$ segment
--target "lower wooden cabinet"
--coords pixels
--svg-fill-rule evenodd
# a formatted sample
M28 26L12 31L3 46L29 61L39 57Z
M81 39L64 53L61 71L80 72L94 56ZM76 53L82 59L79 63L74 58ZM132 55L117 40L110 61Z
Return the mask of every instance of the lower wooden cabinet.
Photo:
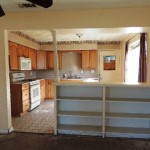
M13 83L10 85L11 97L11 108L12 116L21 116L25 114L29 109L30 108L29 95L29 83L21 84L22 83L18 84Z
M54 81L52 80L45 80L45 98L48 99L53 99L54 97Z
M40 81L40 88L41 96L41 100L42 102L45 98L45 81L46 80L42 79Z

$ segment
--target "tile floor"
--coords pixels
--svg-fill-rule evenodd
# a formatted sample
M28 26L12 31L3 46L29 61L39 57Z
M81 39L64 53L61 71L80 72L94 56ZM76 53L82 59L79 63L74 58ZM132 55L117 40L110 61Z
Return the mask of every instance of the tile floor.
M54 101L52 100L45 100L45 101L41 103L41 105L36 108L28 113L21 117L12 117L12 122L14 130L14 131L19 132L37 133L53 133L54 123Z

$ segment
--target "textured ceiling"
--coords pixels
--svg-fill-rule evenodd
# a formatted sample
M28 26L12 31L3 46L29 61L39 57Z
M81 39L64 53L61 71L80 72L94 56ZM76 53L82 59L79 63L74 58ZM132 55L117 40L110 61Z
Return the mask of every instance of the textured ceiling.
M26 3L30 3L28 1L24 0L0 0L0 6L1 4L5 12L12 11L10 12L21 11L29 11L48 10L72 9L90 9L107 8L112 8L135 7L146 7L150 6L150 0L53 0L53 6L49 7L51 8L46 9L39 7L39 6L35 8L20 8L19 9L18 4Z
M29 11L37 11L41 10L46 11L56 10L69 9L88 9L109 8L115 8L134 7L150 7L150 0L53 0L53 4L50 8L46 9L38 6L34 8L20 8L17 4L29 3L28 1L24 0L0 0L0 4L6 13L7 15L7 12L24 11L24 12ZM58 30L57 35L57 40L60 41L70 41L87 40L91 40L110 41L120 41L124 39L130 32L134 33L141 32L141 29L137 29L139 30L135 31L133 29L129 29L125 28L127 29L117 29L117 31L113 29L74 29L62 30ZM52 41L51 31L47 30L42 30L38 31L32 30L22 30L23 33L35 39L40 42L43 42ZM83 34L80 38L75 34Z
M80 33L69 33L59 34L58 32L57 37L57 41L72 41L87 40L91 40L108 41L120 41L124 39L128 34L126 33L98 33L100 32L94 33L89 33L81 34L81 31ZM25 31L20 31L23 33L35 39L40 42L48 42L53 40L52 37L51 32L49 31L44 30L46 31L41 30L43 31L39 31L23 30ZM80 35L80 37L77 35L78 34Z
M86 40L90 40L107 41L121 41L125 38L130 34L132 33L134 34L142 32L146 32L150 29L146 28L141 28L135 27L137 28L132 27L130 28L107 28L101 29L103 28L93 29L57 29L57 33L56 35L57 41L73 41ZM50 30L18 30L21 32L26 35L27 35L32 38L40 42L48 42L53 41L52 35ZM79 36L77 35L78 33L79 35Z

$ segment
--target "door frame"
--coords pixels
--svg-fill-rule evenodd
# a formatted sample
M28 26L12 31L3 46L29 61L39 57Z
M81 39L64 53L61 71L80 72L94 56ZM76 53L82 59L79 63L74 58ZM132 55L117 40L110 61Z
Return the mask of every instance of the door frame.
M122 52L122 49L98 49L98 75L100 79L100 52L113 51L118 51L116 52L120 51L120 61L119 59L120 63L120 79L119 79L122 83L123 81L124 83L123 78L124 80L122 72L123 66Z

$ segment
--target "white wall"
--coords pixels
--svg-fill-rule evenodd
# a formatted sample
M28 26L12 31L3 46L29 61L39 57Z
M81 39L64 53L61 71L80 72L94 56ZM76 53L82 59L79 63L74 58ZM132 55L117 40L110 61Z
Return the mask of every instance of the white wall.
M4 45L4 30L8 30L29 29L40 29L75 28L105 28L128 27L150 27L150 20L149 18L150 14L150 10L149 6L144 8L132 8L126 9L128 8L112 9L105 9L85 10L81 10L53 11L49 11L43 12L45 11L37 12L27 12L23 13L19 12L15 13L6 13L6 16L0 18L0 90L0 132L4 131L4 129L8 129L11 127L10 112L10 101L9 82L9 78L8 74L9 70L8 63L8 52Z

